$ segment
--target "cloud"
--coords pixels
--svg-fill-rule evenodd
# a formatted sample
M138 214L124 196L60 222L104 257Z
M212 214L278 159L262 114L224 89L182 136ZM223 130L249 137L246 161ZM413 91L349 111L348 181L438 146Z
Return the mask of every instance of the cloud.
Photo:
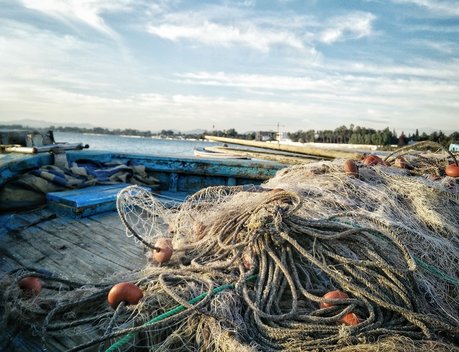
M0 85L0 102L3 116L14 116L18 119L34 117L40 119L62 123L69 122L91 123L110 128L169 129L209 128L212 123L220 129L232 128L252 130L260 123L276 123L280 119L289 131L308 128L321 129L335 128L339 125L353 123L375 128L383 128L387 126L402 128L408 131L410 126L419 126L421 121L429 121L433 115L445 130L454 129L457 124L455 112L459 107L457 102L458 90L457 85L437 82L422 82L418 80L410 80L358 78L349 76L344 81L318 80L312 82L311 87L317 84L317 89L294 90L293 93L280 90L276 94L266 97L243 94L238 96L220 95L222 91L216 90L214 95L198 94L166 94L154 92L138 94L128 94L118 97L97 95L93 92L79 93L70 90L66 87L60 88L17 82L13 85L4 86ZM278 77L265 77L265 82L274 82ZM271 83L266 85L267 92L275 91ZM245 77L245 82L250 81L251 77ZM255 85L246 83L250 87ZM26 96L27 100L20 100Z
M358 39L372 35L372 24L376 17L370 13L353 13L348 15L334 18L327 21L330 23L329 27L322 32L319 37L320 41L327 44L331 44L338 41L342 41L352 39Z
M300 37L293 32L283 31L279 31L273 28L266 27L260 27L248 21L244 21L232 24L222 24L192 13L170 15L160 24L151 24L147 26L147 31L156 36L173 41L186 40L207 45L228 47L237 45L241 45L259 50L265 52L269 51L272 46L287 46L299 50L304 50L305 47Z
M306 117L317 123L316 128L333 128L340 124L359 123L372 127L383 128L387 126L398 126L406 130L422 121L428 121L429 116L435 116L445 128L453 130L455 124L453 111L458 108L459 84L459 74L447 76L448 69L436 71L429 67L424 68L424 73L420 67L418 72L410 72L425 74L431 77L400 75L396 72L403 72L404 67L381 67L378 75L376 66L373 73L356 68L355 73L346 72L347 66L343 65L340 72L338 66L318 68L313 72L305 73L303 77L294 76L241 74L202 72L183 74L179 76L185 84L202 85L215 87L215 91L221 91L225 87L232 87L234 96L248 95L255 98L254 91L259 93L260 101L266 100L273 105L282 104L284 111L266 105L266 110L272 109L287 119ZM259 112L250 103L247 107L244 101L239 101L240 107L252 112L254 117ZM301 125L301 121L297 122L289 121L290 129ZM336 73L332 76L326 75L327 68ZM453 68L455 64L451 62L449 67Z
M335 71L347 72L351 74L355 74L361 76L370 76L368 77L381 76L405 79L416 78L425 80L436 81L457 82L454 84L459 84L459 59L454 58L450 60L443 59L440 61L421 59L414 61L409 65L383 64L376 64L365 62L358 62L338 61L329 65L328 69Z
M35 10L58 19L65 23L68 21L73 22L82 22L94 29L110 37L115 38L119 37L113 29L107 25L102 16L103 13L110 12L125 11L129 9L129 0L105 0L101 1L91 0L42 0L38 1L32 0L22 0L22 5L29 9Z
M182 78L184 83L193 84L215 86L237 87L241 88L256 89L288 91L317 90L322 90L328 87L332 82L319 79L315 80L306 76L301 77L273 75L274 76L251 74L229 74L222 72L213 73L211 72L196 72L177 75Z
M444 16L448 17L452 17L459 16L459 2L456 0L447 1L443 0L392 0L393 2L398 3L413 4L426 9L430 11L435 14Z
M311 15L302 15L286 10L283 15L267 11L257 12L250 8L222 6L214 5L191 11L174 12L169 9L157 10L146 27L148 33L161 38L176 42L185 40L193 44L230 47L239 45L252 48L266 53L275 46L289 47L300 52L308 51L317 53L313 43L318 41L329 44L340 41L360 39L372 35L372 24L376 18L373 14L365 12L353 12L343 16L323 20Z
M346 92L360 96L373 91L381 91L382 96L392 95L396 96L407 91L414 92L441 93L458 92L459 72L457 60L453 60L448 66L441 68L435 68L435 62L426 63L418 68L413 68L402 66L372 66L365 64L350 64L343 63L321 67L316 67L313 72L306 72L301 76L245 74L239 74L220 72L197 72L177 74L182 83L220 87L231 87L245 89L261 89L276 92L327 92L331 94L342 94ZM340 75L328 76L327 70L332 70Z
M127 77L132 81L136 77L133 73L135 69L127 57L125 58L119 46L114 46L107 42L99 42L95 43L70 34L62 34L39 28L31 24L0 18L0 46L2 50L0 57L0 86L8 92L8 87L22 87L29 86L34 89L64 88L68 91L102 93L109 94L117 91L120 84L126 85ZM27 94L23 94L23 99L27 99Z

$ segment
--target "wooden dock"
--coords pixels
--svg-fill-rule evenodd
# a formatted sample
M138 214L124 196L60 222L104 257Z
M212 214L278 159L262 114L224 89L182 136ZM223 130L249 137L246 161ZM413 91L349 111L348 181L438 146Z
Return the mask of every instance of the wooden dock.
M287 145L278 143L271 143L265 142L222 137L210 136L205 136L206 139L213 141L224 143L248 146L253 147L296 153L319 157L326 159L344 158L349 159L360 160L363 154L352 151L321 148L306 146Z
M323 159L319 157L304 155L291 153L277 152L273 152L269 150L264 151L260 150L252 150L245 148L218 147L217 147L209 147L205 149L215 151L221 153L229 153L236 154L240 155L244 157L265 160L273 161L284 164L289 165L301 164L313 162Z

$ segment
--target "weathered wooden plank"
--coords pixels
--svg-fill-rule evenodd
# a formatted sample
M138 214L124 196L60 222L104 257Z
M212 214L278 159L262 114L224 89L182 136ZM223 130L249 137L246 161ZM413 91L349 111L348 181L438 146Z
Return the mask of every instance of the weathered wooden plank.
M99 278L104 276L109 267L102 261L97 260L95 254L89 251L85 250L84 245L79 247L74 245L69 241L63 240L49 232L43 230L37 226L29 228L21 232L20 236L10 243L8 249L18 257L25 266L39 267L58 273L62 273L65 269L65 275L69 277L77 275L80 280L86 280L89 278Z
M60 203L76 207L82 207L116 200L118 192L130 184L122 183L120 184L104 185L87 187L79 189L75 189L59 192L53 192L47 193L47 197L48 201Z
M29 239L24 235L24 231L20 232L16 232L3 237L0 242L0 247L2 255L23 267L34 267L43 265L43 262L53 270L60 269L60 260L55 260L55 256L51 256L53 248L48 245L42 248Z
M137 259L139 255L143 253L143 245L126 236L125 228L121 223L116 213L106 213L105 216L99 217L99 221L89 218L81 219L78 221L69 222L70 228L78 231L78 229L86 230L90 231L90 239L102 246L109 252L111 257L115 258L119 262L126 258L127 259L133 258ZM112 219L113 223L118 223L117 227L113 227L107 224L109 219Z
M21 267L23 267L23 265L16 260L10 254L5 251L3 251L3 249L0 244L0 247L0 279L5 275L10 272Z
M123 189L130 185L125 183L120 184L95 186L59 192L52 192L47 194L48 207L60 215L62 215L77 218L85 217L117 209L116 208L116 202L117 194ZM150 189L148 186L143 188Z
M94 253L102 260L112 263L116 270L134 270L144 264L143 248L140 244L136 244L134 240L126 237L124 229L120 228L114 228L110 226L101 226L100 222L85 217L85 219L76 219L69 221L61 219L56 219L56 221L48 223L46 229L54 234L53 235L64 239L75 246ZM114 213L103 217L106 219L117 215Z
M107 213L109 212L101 214L96 214L88 217L85 219L91 220L97 223L102 228L106 229L108 231L113 231L111 230L120 231L125 234L125 227L121 221L119 217L117 212Z
M142 260L143 248L132 249L120 240L116 241L116 237L126 239L123 231L119 230L117 236L113 236L114 231L100 230L97 222L94 226L83 225L76 221L68 221L68 219L56 219L25 230L8 238L3 242L2 247L8 249L17 261L26 266L43 265L50 265L54 268L77 268L78 273L86 273L92 277L103 277L107 272L111 273L121 270L132 270L133 266L138 267L142 264ZM123 261L124 257L128 261Z
M15 268L20 267L33 266L41 261L46 258L43 253L25 244L21 241L7 241L3 240L0 244L0 252L5 262L2 263L0 270L7 272ZM22 248L23 245L27 248Z
M21 213L16 213L5 215L0 217L0 225L4 225L0 229L0 237L22 231L27 228L38 224L43 223L56 218L56 214L55 214L47 209L40 208L35 210Z

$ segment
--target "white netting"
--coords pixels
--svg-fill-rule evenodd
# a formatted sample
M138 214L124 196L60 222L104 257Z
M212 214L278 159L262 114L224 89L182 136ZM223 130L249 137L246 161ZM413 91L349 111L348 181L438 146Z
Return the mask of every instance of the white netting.
M432 172L440 173L448 157L406 153L405 157L412 169L401 169L386 165L368 166L358 163L358 177L350 176L343 172L343 160L294 166L285 169L261 186L211 187L196 193L179 206L164 206L157 197L138 187L130 187L121 193L118 200L118 209L128 233L150 246L159 238L172 238L174 253L169 263L159 266L153 261L130 279L144 292L140 304L121 307L115 312L104 302L110 283L100 288L85 286L58 295L45 292L32 302L24 300L11 282L4 299L7 315L19 311L21 321L38 329L46 337L51 333L65 335L73 328L66 325L84 326L88 342L74 349L79 350L96 345L113 344L109 351L146 348L152 350L261 351L280 350L314 351L325 350L359 351L396 350L401 351L454 350L459 324L459 188L457 179L442 176L437 182L429 178ZM337 301L328 301L322 296L336 289L346 294ZM42 307L44 299L57 310L51 313ZM75 304L76 292L85 304ZM92 318L90 327L81 320Z

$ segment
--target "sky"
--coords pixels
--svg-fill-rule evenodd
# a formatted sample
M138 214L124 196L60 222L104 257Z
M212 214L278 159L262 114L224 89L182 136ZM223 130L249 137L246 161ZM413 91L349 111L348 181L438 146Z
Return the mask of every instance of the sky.
M203 1L156 0L0 0L0 122L28 119L43 120L59 124L89 124L111 129L126 128L156 131L164 129L187 131L196 129L219 130L234 128L239 132L262 130L290 131L334 129L343 125L410 132L442 130L447 133L459 130L459 0L237 0Z

